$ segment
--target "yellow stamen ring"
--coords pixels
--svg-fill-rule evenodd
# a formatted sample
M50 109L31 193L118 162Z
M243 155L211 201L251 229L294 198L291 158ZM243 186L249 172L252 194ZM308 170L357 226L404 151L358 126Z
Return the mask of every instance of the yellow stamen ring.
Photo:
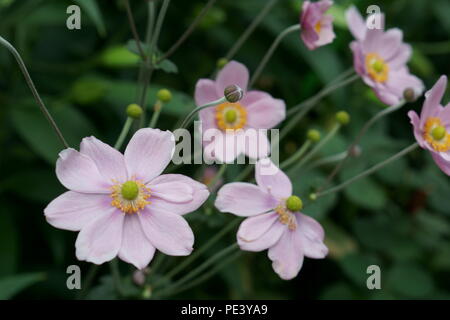
M275 212L279 215L279 221L283 224L287 225L290 230L296 230L297 226L296 219L293 213L287 209L285 205L284 204L280 204L275 208Z
M389 70L389 65L376 53L368 53L365 58L366 68L367 71L369 75L374 81L379 82L384 82L388 80Z
M237 103L227 103L229 102L218 105L216 108L216 114L215 116L218 128L222 130L233 130L242 129L245 125L247 121L247 112L245 108L241 104Z
M434 117L429 117L426 121L424 126L424 130L423 137L429 144L433 149L439 152L446 152L450 150L450 135L447 131L440 118Z
M111 187L111 191L110 197L112 198L111 205L119 209L123 212L127 214L132 214L137 213L143 209L151 202L146 199L151 197L150 189L144 185L141 181L137 180L130 180L123 183L119 183L114 180L115 184Z

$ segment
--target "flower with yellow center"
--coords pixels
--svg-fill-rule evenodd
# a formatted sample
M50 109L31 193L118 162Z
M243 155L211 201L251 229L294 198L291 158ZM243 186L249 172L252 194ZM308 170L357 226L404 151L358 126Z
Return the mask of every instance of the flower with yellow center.
M317 33L320 33L322 26L320 21L319 21L315 24L314 29Z
M247 121L247 112L245 108L241 104L237 103L231 103L227 102L220 105L216 107L216 112L215 116L218 128L224 131L229 130L233 130L242 129L245 125Z
M110 196L112 199L111 205L119 209L126 214L131 214L138 213L147 205L151 203L147 199L151 197L150 189L138 180L130 180L123 183L115 183L115 185L111 187L112 192Z
M446 152L450 150L450 135L447 131L440 118L434 117L429 117L426 121L424 126L424 130L423 137L435 151L442 152Z
M366 55L365 60L366 68L369 75L374 81L382 83L388 80L389 72L389 65L385 62L383 58L382 58L376 53L370 53Z

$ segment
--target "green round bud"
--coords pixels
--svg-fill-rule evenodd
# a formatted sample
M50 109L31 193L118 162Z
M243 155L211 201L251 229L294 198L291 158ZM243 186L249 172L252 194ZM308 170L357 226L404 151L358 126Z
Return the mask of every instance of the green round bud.
M136 199L139 193L139 187L135 181L128 181L123 184L122 183L121 191L122 197L127 200L132 200Z
M445 127L441 126L437 126L431 130L431 134L433 138L433 139L438 141L442 139L446 136L446 131Z
M141 107L139 105L135 104L131 104L127 107L126 111L127 115L128 116L134 119L139 119L141 116L143 111Z
M316 193L312 193L309 195L309 199L312 201L315 201L317 198L317 194Z
M404 99L408 102L414 102L416 99L417 98L415 92L413 88L406 88L403 93L403 95Z
M170 102L172 98L172 96L171 92L167 89L162 89L157 92L157 97L161 102L166 103Z
M321 138L321 134L318 130L314 129L309 129L307 133L307 138L313 142L318 142Z
M229 62L228 59L224 58L220 58L217 62L217 68L221 69Z
M293 195L286 199L286 206L288 210L292 212L296 212L302 209L303 207L303 203L301 199L297 196Z
M345 111L340 111L336 113L336 118L339 123L343 125L345 125L349 123L350 121L350 115Z
M230 85L226 87L224 91L224 95L228 102L234 103L240 101L242 98L244 94L243 90L238 86L236 85Z

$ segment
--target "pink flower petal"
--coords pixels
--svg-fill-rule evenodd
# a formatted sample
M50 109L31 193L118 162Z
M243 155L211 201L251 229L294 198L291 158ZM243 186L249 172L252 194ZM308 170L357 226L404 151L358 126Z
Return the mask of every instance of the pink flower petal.
M270 143L268 139L266 129L247 129L244 134L238 136L238 143L241 147L240 148L249 158L254 159L259 159L268 157L270 153Z
M195 211L206 201L209 195L209 191L205 185L194 180L186 176L178 174L164 174L152 180L148 185L148 186L152 192L151 202L150 206L164 211L182 215ZM178 188L173 188L173 186L178 186Z
M260 100L268 98L272 98L273 97L269 94L265 92L256 90L251 90L247 92L241 100L240 103L245 106L247 107L254 103L258 102Z
M255 178L258 185L261 189L268 193L273 195L277 199L287 198L292 195L292 184L290 180L284 172L280 169L269 159L265 159L257 161L255 168Z
M219 99L219 98L223 96L223 92L219 95L217 94L215 82L209 79L201 79L196 83L195 92L195 101L198 106L200 106Z
M420 126L423 127L428 117L432 116L437 113L439 109L440 103L445 92L447 84L447 77L443 75L439 79L436 83L430 90L425 93L425 100L420 117L421 123L420 121Z
M366 23L363 19L356 7L352 5L345 13L347 24L348 26L350 31L355 38L356 39L360 41L364 39L365 38L366 30Z
M111 182L104 179L104 178L100 173L94 161L87 156L71 148L69 148L60 152L56 165L56 174L59 180L67 189L84 193L110 193L109 187L111 186Z
M231 61L225 65L223 69L218 73L216 80L216 92L219 97L222 97L224 94L224 90L227 86L232 85L236 85L246 92L249 78L249 74L248 70L245 65L235 61Z
M175 140L173 134L169 131L162 131L158 129L153 129L147 128L138 130L131 139L125 151L125 160L127 167L129 176L141 180L146 183L162 173L172 159L175 147Z
M120 250L118 254L120 259L128 263L132 264L138 269L144 269L152 260L155 252L155 248L146 237L140 223L138 216L136 214L132 214L126 216L124 221L122 243Z
M82 140L80 148L80 152L86 155L92 159L97 167L99 171L106 181L126 181L127 177L127 172L123 155L118 151L110 146L102 142L94 137L87 137Z
M277 243L273 247L269 248L268 255L269 259L273 261L272 266L274 270L281 278L285 280L289 280L295 278L298 274L303 264L304 257L303 250L299 240L296 232L290 231L285 231Z
M303 252L306 257L317 259L321 259L325 257L328 253L328 249L323 242L324 240L324 231L321 225L314 219L301 213L296 213L297 225L297 229L295 230L297 239L299 239L300 243L303 248Z
M244 133L243 129L238 131L241 131L237 133L233 132L223 132L215 131L214 137L211 142L207 142L213 150L213 159L217 160L221 163L230 163L234 161L239 155L243 153L241 140Z
M411 110L411 111L408 112L408 116L410 119L410 121L413 126L413 130L416 141L418 142L421 147L427 149L425 140L424 140L420 126L420 120L416 112Z
M279 99L274 99L270 97L270 98L261 99L247 106L248 114L247 123L251 128L262 129L270 129L276 126L285 119L286 113L286 107L284 101Z
M216 207L219 211L232 213L239 216L252 216L267 212L275 208L278 204L277 200L268 194L263 192L260 188L255 185L248 183L236 182L224 185L218 192L215 204Z
M432 157L436 164L446 175L450 176L450 161L445 160L439 153L431 152Z
M400 69L404 67L407 63L411 57L412 53L412 49L410 45L406 44L401 44L397 52L388 62L390 69L391 70Z
M79 260L84 260L98 265L111 260L116 257L120 249L122 242L123 226L125 215L116 208L110 207L105 214L103 214L97 219L86 226L84 226L78 235L75 245L76 249L76 255Z
M398 51L405 47L401 47L403 37L403 33L399 28L390 29L383 33L381 30L381 38L382 44L378 47L376 52L386 61L388 61L396 56L397 53L402 53Z
M271 247L279 240L281 236L287 229L286 225L279 222L279 215L272 211L271 213L263 214L248 218L243 221L240 226L237 235L238 244L242 250L257 252L265 250Z
M213 128L217 128L216 117L216 108L214 107L210 107L204 109L199 112L199 118L201 122L201 128L203 132L204 132L209 129Z
M146 236L154 246L160 251L168 255L177 256L185 256L190 254L193 249L194 239L194 235L190 227L184 218L177 214L157 209L150 204L146 209L142 211L139 217L143 229Z
M85 226L102 216L108 213L111 201L109 196L101 194L78 193L78 192L69 191L64 193L52 201L44 210L44 212L47 222L56 228L73 231L80 231Z

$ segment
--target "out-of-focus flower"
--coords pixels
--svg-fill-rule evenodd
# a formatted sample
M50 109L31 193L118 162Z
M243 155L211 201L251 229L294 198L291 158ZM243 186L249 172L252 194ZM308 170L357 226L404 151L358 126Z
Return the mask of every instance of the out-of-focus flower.
M193 232L182 215L196 210L207 198L209 194L206 186L186 176L177 174L161 174L171 160L175 148L174 137L171 132L154 129L141 129L134 134L123 155L115 149L93 137L83 138L79 152L71 148L61 151L56 166L56 173L59 180L69 191L54 199L44 210L47 221L54 227L72 231L80 231L75 245L77 259L100 264L117 257L132 264L139 269L145 268L151 262L156 248L167 255L182 256L191 254L194 238Z
M361 15L354 5L352 6L345 12L347 24L350 31L357 41L362 41L365 39L369 23L372 27L376 27L376 22L380 21L379 22L379 29L384 30L384 14L380 13L371 15L364 21Z
M202 122L203 144L205 149L213 150L210 155L205 152L205 157L209 157L222 162L232 162L241 154L245 154L249 157L255 159L266 157L270 151L270 144L265 130L258 130L273 128L285 118L285 104L283 100L275 99L267 93L255 90L247 91L249 72L244 65L235 61L231 61L219 72L215 81L208 79L201 79L197 82L195 92L195 100L198 105L202 105L218 99L224 95L224 90L231 85L236 85L244 91L244 97L237 103L226 102L214 107L207 108L200 111L199 115ZM208 134L208 130L215 133L213 139Z
M409 111L408 115L413 126L415 138L422 148L430 151L433 159L441 170L448 175L450 175L450 103L443 107L441 101L446 89L447 81L447 76L441 76L435 85L425 95L425 101L423 105L420 118L415 111Z
M247 217L240 226L237 235L237 240L241 249L247 251L262 251L268 249L268 256L273 262L273 270L283 279L288 280L296 277L302 266L304 257L319 259L324 258L329 251L324 244L324 231L320 224L312 218L301 213L302 201L296 196L292 195L292 185L288 177L267 158L257 161L255 173L257 185L239 182L226 184L219 190L215 205L221 212L228 212L240 216Z
M350 46L353 52L354 68L366 84L372 88L379 99L384 103L388 105L393 105L398 104L403 97L405 89L409 88L413 89L416 95L421 96L423 89L423 84L420 79L410 74L406 63L410 58L412 51L411 46L402 42L403 34L400 29L391 29L385 32L380 29L367 29L365 36L362 41L353 41Z
M335 37L333 29L333 17L330 15L326 15L325 12L332 6L333 2L329 0L322 0L317 2L303 1L302 11L300 16L301 34L301 38L309 50L313 50L321 46L331 43Z

